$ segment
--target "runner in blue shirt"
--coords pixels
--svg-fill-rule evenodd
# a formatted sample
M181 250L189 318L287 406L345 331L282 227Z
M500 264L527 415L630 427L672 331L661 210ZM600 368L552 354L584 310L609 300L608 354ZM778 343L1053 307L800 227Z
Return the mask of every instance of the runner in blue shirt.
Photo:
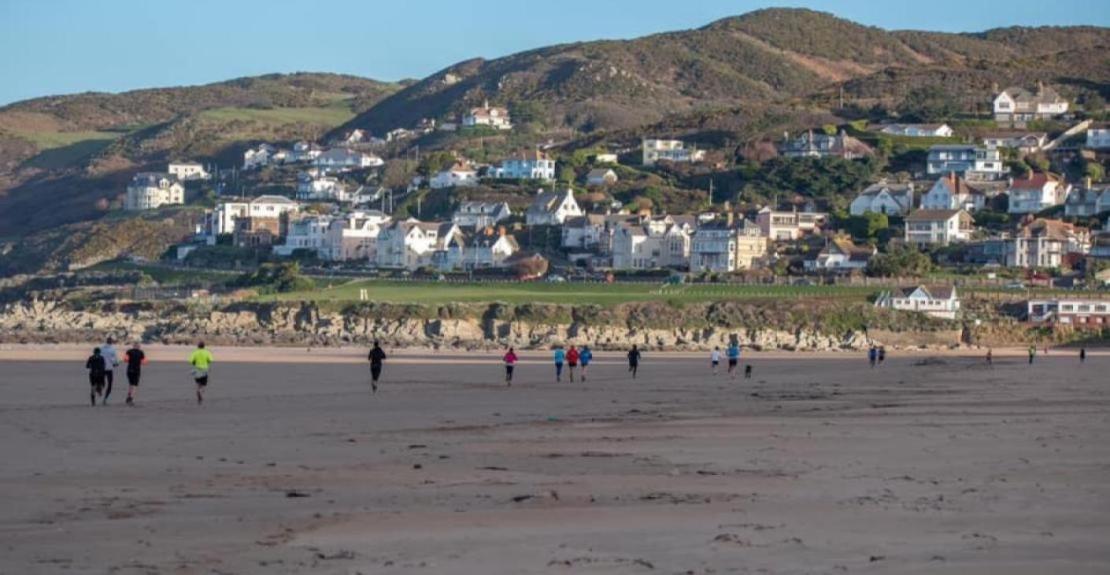
M561 382L561 376L566 355L562 347L556 347L553 354L554 364L555 362L556 378L556 382Z
M738 364L741 354L741 350L739 344L735 341L730 343L726 351L726 355L728 360L728 367L727 372L733 380L736 377L735 370Z
M579 356L581 367L581 381L585 382L587 378L587 370L589 365L592 361L593 355L588 345L584 345L581 350Z

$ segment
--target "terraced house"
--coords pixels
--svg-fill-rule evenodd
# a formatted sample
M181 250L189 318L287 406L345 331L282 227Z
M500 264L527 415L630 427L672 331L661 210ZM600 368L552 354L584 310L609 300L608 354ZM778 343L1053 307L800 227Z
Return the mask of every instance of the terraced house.
M185 189L176 177L167 173L143 172L135 175L126 190L125 209L134 211L156 209L163 206L184 204Z

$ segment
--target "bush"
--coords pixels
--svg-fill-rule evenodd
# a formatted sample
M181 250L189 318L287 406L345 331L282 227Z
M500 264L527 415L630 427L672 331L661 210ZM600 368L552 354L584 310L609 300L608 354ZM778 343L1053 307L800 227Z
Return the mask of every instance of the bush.
M261 265L255 272L242 275L231 284L235 287L251 287L258 288L261 293L283 293L315 289L315 281L308 277L301 274L299 262L289 262L269 263Z

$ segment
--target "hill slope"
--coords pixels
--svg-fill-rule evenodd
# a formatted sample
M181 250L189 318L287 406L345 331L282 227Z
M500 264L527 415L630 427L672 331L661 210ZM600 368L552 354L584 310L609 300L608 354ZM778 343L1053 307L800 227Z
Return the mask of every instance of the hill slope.
M379 131L412 124L423 117L440 118L452 116L484 99L513 108L525 105L540 112L548 126L569 126L585 130L631 128L655 123L671 113L760 102L778 103L800 99L847 82L863 83L857 90L866 92L870 83L881 83L884 74L906 72L943 79L946 73L973 71L987 83L968 96L986 98L992 82L1042 79L1078 90L1089 89L1091 81L1104 91L1110 90L1110 63L1105 55L1110 47L1110 29L1092 27L999 29L976 34L950 34L926 32L889 32L805 9L768 9L718 21L699 29L654 35L626 41L603 41L562 45L525 52L493 60L472 60L458 63L388 97L345 125ZM1077 81L1074 64L1084 69L1086 82Z

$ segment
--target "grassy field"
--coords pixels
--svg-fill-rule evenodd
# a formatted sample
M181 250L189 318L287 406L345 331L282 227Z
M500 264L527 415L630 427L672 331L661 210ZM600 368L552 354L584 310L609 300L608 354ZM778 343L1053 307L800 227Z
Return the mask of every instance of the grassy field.
M455 302L503 302L513 304L539 303L612 305L626 302L655 301L686 303L722 300L809 297L825 297L865 299L876 293L876 288L837 286L764 286L688 285L663 286L659 284L591 284L517 283L495 284L420 282L396 282L373 280L356 280L310 291L261 296L262 301L289 300L297 301L306 300L328 302L358 302L361 289L366 289L369 301L390 303L443 304Z
M241 120L280 125L301 123L332 127L337 126L351 119L355 115L345 101L339 100L329 105L318 107L260 109L252 108L230 107L212 109L201 113L202 118L223 122Z

